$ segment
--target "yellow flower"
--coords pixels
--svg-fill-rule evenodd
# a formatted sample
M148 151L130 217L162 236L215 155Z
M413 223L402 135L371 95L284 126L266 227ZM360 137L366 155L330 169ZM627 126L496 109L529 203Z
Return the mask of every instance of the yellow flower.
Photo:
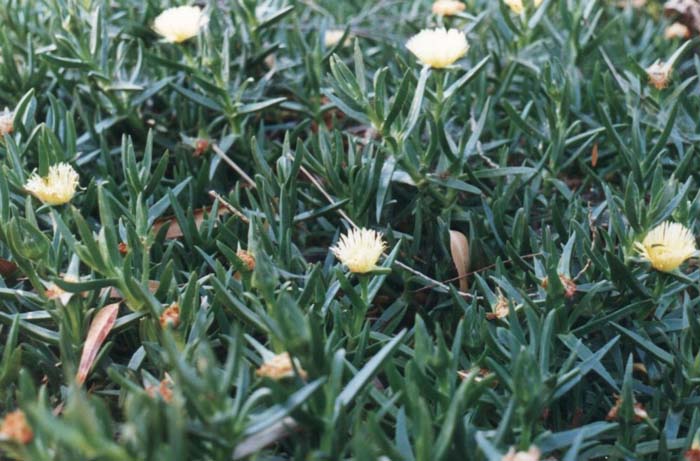
M674 270L680 266L685 260L694 256L697 250L695 239L691 231L681 224L667 221L652 229L641 242L635 242L635 247L640 253L642 257L649 261L654 269L665 272L669 272Z
M504 0L504 3L516 14L521 14L525 9L525 7L522 0ZM534 7L538 7L542 4L543 0L534 0Z
M407 42L406 46L418 59L423 64L435 68L444 68L451 65L466 54L469 48L465 34L457 29L453 29L447 30L443 28L432 29L423 30L413 37Z
M527 452L521 451L516 452L512 446L510 449L501 459L503 461L539 461L541 453L539 449L535 446L531 446Z
M337 245L330 248L334 255L354 273L366 273L375 269L378 260L386 248L386 245L382 238L382 234L372 230L361 228L363 229L352 229L345 235L341 236Z
M455 15L465 10L466 5L460 1L454 0L438 0L433 3L432 8L432 13L441 16L450 16Z
M646 70L651 85L658 89L662 89L667 86L671 76L672 71L672 67L668 64L661 61L662 60L658 60L649 66Z
M293 365L291 356L286 352L279 354L264 362L256 371L257 376L270 378L276 380L294 376L294 365L299 373L299 375L302 379L306 379L307 374L301 367L297 361L295 360Z
M689 28L685 25L679 22L675 22L666 28L664 34L666 39L671 40L676 38L685 39L689 38L691 33Z
M59 163L50 167L47 177L41 177L34 173L29 179L25 185L25 189L44 203L50 205L61 205L69 202L74 196L79 183L79 174L67 163Z
M641 9L645 7L647 2L646 0L621 0L617 2L617 6L621 8L626 8L628 4L633 8L636 9Z
M345 33L345 30L339 29L331 29L324 32L324 44L326 48L332 48L336 46L340 41ZM351 42L350 33L343 43L343 46L348 46Z
M6 107L4 111L0 112L0 137L5 135L10 134L14 131L14 112L11 111Z
M155 20L153 26L154 30L168 42L179 43L183 42L197 35L202 27L207 24L208 18L204 16L201 9L195 6L182 6L164 10Z

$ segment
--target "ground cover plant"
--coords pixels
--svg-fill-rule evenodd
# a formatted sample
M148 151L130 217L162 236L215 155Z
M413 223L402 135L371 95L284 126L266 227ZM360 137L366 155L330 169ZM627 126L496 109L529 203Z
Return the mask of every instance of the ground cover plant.
M695 1L511 0L347 0L222 0L183 5L163 0L4 0L0 15L0 119L0 458L26 460L506 460L700 460L700 274L697 261L700 88L696 33L700 25L700 7Z

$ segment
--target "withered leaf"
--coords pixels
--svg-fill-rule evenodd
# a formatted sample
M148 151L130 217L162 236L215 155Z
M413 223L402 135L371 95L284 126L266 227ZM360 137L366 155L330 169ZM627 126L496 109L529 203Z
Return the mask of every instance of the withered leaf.
M175 216L166 216L155 221L153 225L154 230L156 233L164 226L168 226L165 238L171 240L181 238L183 234L182 230ZM197 229L199 229L204 221L206 215L207 217L211 211L211 207L207 207L194 210L194 219ZM219 207L217 211L217 216L223 216L231 213L230 211L224 207Z
M470 267L469 246L467 237L461 232L450 230L450 247L452 259L458 274L460 291L468 291L468 284L467 275Z
M124 299L123 295L117 288L113 287L108 287L104 289L109 291L109 297L112 299ZM147 283L147 287L150 293L155 293L158 289L160 285L160 282L156 280L149 280ZM101 292L104 293L104 290Z
M76 376L76 380L79 385L84 383L90 370L91 370L100 348L104 342L112 328L116 320L119 308L119 303L114 303L106 306L100 309L91 322L81 356L78 372Z
M0 274L3 278L11 276L17 269L17 265L12 262L2 258L0 258Z

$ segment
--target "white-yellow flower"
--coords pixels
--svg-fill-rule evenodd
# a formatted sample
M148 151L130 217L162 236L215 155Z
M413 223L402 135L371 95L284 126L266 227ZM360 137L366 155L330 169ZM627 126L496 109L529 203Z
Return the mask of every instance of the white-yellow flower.
M443 28L423 30L413 37L407 42L406 46L418 59L423 64L435 68L444 68L451 65L466 54L469 48L465 34L457 29L453 29L447 30Z
M504 3L516 14L520 14L526 9L522 0L504 0ZM534 0L533 6L538 7L542 4L543 0Z
M6 107L4 111L0 112L0 138L5 135L10 134L14 131L14 112L11 111Z
M206 26L208 19L199 7L193 6L182 6L164 10L155 20L153 26L155 31L169 42L180 43L196 36L202 27Z
M679 22L675 22L666 28L664 34L665 38L669 40L676 39L676 38L685 39L689 38L691 34L690 29L685 25Z
M345 30L339 29L331 29L324 32L324 44L326 48L332 48L336 46L340 41L345 33ZM349 33L348 36L343 43L343 46L348 46L351 42Z
M352 273L366 273L375 269L377 262L382 254L386 250L386 245L382 238L382 234L373 230L363 228L361 229L352 229L345 235L341 236L336 246L330 247L333 253Z
M658 60L645 69L646 71L651 85L658 89L662 89L667 86L671 76L673 70L671 65L660 60Z
M626 8L629 4L632 8L637 9L641 9L645 7L647 2L646 0L621 0L617 2L616 6L622 8Z
M643 258L649 261L654 269L665 272L669 272L674 270L680 266L684 261L694 256L697 250L695 239L691 231L683 225L679 223L673 223L667 221L659 225L650 231L645 237L642 242L635 242L635 246Z
M436 0L432 6L432 13L441 16L450 16L455 15L465 10L466 6L463 2L455 0Z
M523 451L517 451L512 446L509 451L502 457L502 461L539 461L541 454L540 450L536 446L531 446L527 452Z
M25 185L24 188L45 204L52 205L61 205L69 202L73 197L79 184L79 175L69 163L59 163L50 167L47 177L40 177L37 173L33 173Z

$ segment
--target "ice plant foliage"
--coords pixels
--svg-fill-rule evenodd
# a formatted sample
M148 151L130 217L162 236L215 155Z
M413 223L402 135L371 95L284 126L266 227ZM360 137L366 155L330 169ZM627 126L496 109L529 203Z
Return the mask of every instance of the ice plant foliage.
M675 270L685 261L695 255L697 250L695 239L691 231L680 223L664 222L653 229L646 235L642 242L635 242L635 246L643 258L650 262L652 267L660 271L667 272Z
M168 42L177 43L183 42L198 35L199 31L207 24L208 19L203 13L200 7L193 6L182 6L164 10L155 20L153 26L154 30Z
M386 243L383 241L382 234L373 230L363 228L361 229L352 229L340 238L336 246L330 247L333 253L352 273L366 273L374 270L381 255L386 249Z
M299 459L538 461L632 458L636 461L700 460L697 413L689 410L697 404L700 254L698 250L700 103L695 35L700 31L700 0L527 0L319 1L275 0L81 1L7 0L1 16L0 154L0 458L27 461L180 458L187 461Z
M446 68L461 58L468 52L469 46L464 33L456 29L435 28L423 30L408 40L406 46L410 52L414 54L421 63L432 68Z
M69 202L74 196L79 185L79 175L70 164L64 163L59 163L50 167L47 177L40 177L36 172L30 177L24 187L29 192L45 204L52 205L62 205Z
M438 0L433 3L432 8L432 13L441 16L452 16L462 12L465 10L466 6L463 2L455 0Z

